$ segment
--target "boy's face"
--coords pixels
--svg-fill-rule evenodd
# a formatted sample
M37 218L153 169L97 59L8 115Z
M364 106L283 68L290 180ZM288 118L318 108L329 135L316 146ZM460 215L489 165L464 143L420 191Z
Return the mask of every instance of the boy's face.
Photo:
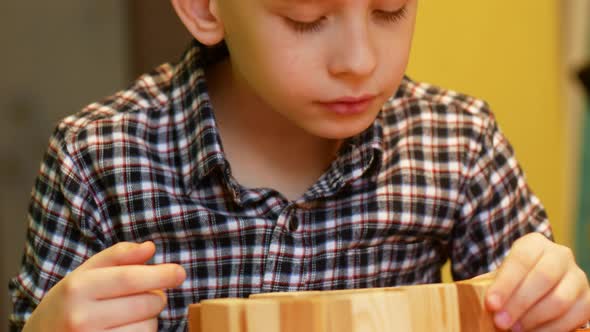
M250 91L274 110L308 132L319 137L340 139L352 136L364 130L372 123L383 104L398 89L408 62L417 7L417 0L218 0L218 15L225 27L225 39L231 54L230 58L236 76L246 83Z

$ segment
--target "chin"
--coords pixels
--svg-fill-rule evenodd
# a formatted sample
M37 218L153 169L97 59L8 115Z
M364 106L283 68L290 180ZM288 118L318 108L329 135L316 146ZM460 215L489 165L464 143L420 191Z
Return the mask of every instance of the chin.
M315 125L307 130L310 133L316 136L328 139L335 139L340 140L352 137L361 133L373 124L373 123L377 115L370 117L366 116L359 118L341 119L337 121L331 121L327 120Z

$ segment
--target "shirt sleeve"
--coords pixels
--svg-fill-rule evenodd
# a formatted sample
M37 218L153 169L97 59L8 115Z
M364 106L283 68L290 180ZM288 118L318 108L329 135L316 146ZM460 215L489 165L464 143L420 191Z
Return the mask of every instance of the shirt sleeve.
M9 319L9 331L20 331L28 318L44 296L53 286L88 258L103 248L101 234L97 230L99 226L97 222L99 210L88 189L87 184L75 160L68 151L63 132L58 128L52 136L31 194L28 217L28 226L24 252L19 273L9 281L9 289L13 305L13 312Z
M466 166L466 179L462 186L460 197L460 208L457 222L453 230L450 255L452 263L452 272L454 280L462 280L492 271L498 268L515 241L527 233L538 232L552 240L552 234L547 215L539 200L531 191L527 184L522 170L515 158L512 147L500 130L492 115L486 111L480 135L470 148L474 153Z

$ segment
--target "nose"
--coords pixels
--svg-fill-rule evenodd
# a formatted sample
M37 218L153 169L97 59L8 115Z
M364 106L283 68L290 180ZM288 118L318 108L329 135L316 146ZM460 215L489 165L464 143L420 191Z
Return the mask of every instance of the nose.
M371 38L367 24L357 24L356 27L351 27L339 35L331 42L336 45L332 48L333 52L329 64L329 71L331 75L341 77L347 77L351 79L359 79L369 76L374 72L377 65L377 58L374 45Z

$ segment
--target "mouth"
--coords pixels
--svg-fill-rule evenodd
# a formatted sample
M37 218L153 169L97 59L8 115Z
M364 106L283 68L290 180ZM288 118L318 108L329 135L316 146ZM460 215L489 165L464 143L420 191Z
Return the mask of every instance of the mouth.
M362 113L366 111L375 99L377 95L370 95L369 94L356 97L344 97L324 102L319 102L320 105L326 108L330 111L337 114L344 115L350 115Z

